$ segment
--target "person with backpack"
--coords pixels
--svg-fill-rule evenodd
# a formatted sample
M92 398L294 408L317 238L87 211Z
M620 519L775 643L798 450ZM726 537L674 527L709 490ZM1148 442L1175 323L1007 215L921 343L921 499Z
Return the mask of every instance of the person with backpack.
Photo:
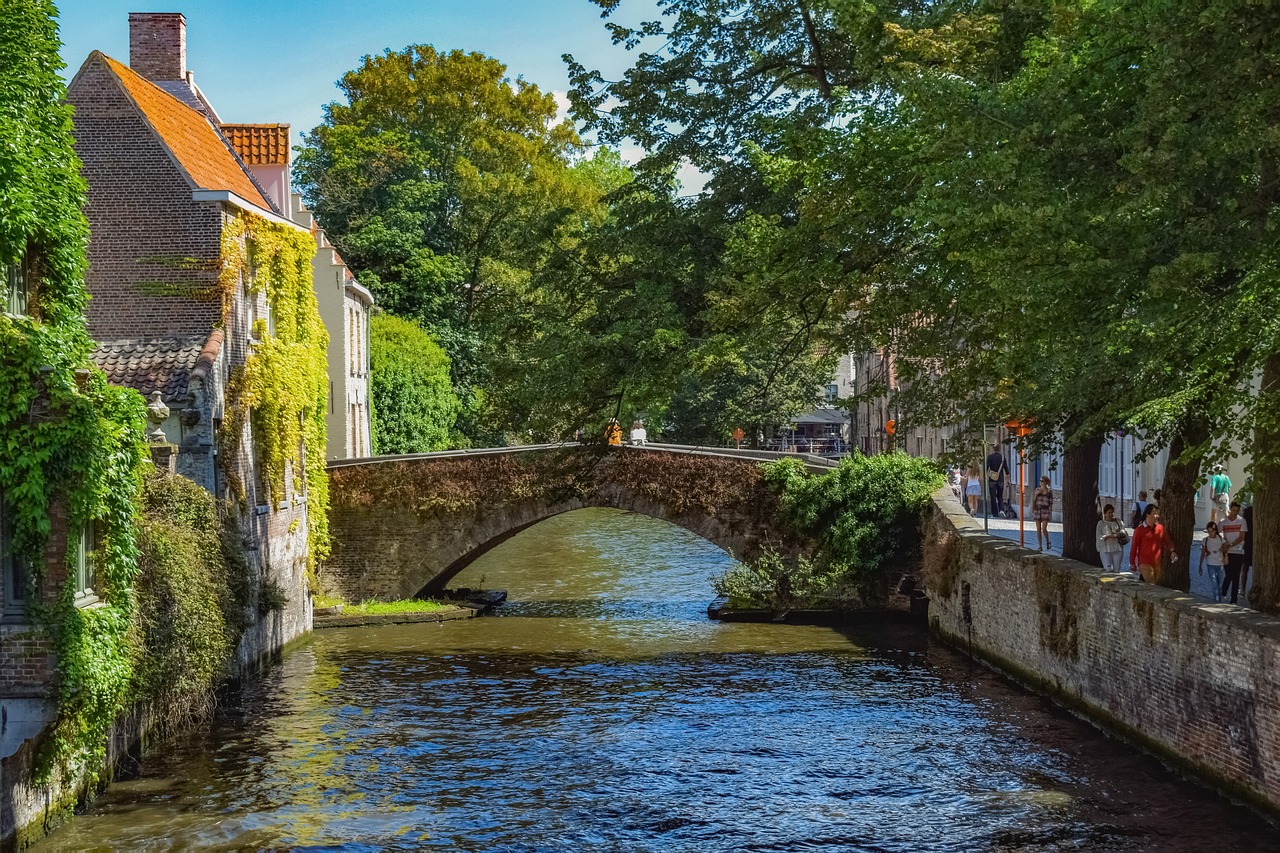
M1149 504L1147 493L1145 490L1140 490L1138 494L1138 498L1135 502L1131 520L1130 527L1136 528L1141 525L1145 516L1146 509Z

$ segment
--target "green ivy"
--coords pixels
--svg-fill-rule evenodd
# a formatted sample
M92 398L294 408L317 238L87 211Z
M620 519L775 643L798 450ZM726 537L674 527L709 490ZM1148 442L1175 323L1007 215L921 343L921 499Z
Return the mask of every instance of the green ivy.
M274 334L260 324L256 331L257 342L243 367L234 372L228 387L228 417L223 421L223 443L238 440L245 418L251 421L256 449L260 451L272 504L277 507L286 497L286 477L292 471L294 492L308 495L308 573L313 576L316 560L327 555L329 546L328 525L329 496L325 457L328 390L327 357L328 335L321 319L313 285L314 238L307 232L246 214L237 217L223 229L220 282L228 302L237 288L249 281L252 293L264 292L274 319Z
M25 262L31 275L31 318L0 317L0 489L13 520L14 550L33 570L27 614L35 627L51 636L58 655L58 716L39 757L39 777L97 768L111 726L124 705L131 673L126 637L133 607L131 585L137 569L135 510L141 470L146 463L144 400L134 391L109 386L104 375L87 362L91 346L83 315L88 297L84 280L87 223L82 213L85 189L71 143L71 110L64 102L53 4L38 0L13 0L0 5L0 254L0 263ZM48 585L45 563L55 505L65 508L68 523L67 574L73 578L80 534L90 520L96 525L95 588L101 602L91 609L76 608L71 584L42 599L37 593Z

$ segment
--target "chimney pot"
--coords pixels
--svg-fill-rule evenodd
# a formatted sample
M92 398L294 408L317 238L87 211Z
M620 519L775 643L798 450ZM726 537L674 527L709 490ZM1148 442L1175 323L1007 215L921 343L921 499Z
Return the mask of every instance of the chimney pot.
M131 12L129 16L130 54L130 68L153 82L184 80L187 74L186 61L185 16L181 13L147 13Z

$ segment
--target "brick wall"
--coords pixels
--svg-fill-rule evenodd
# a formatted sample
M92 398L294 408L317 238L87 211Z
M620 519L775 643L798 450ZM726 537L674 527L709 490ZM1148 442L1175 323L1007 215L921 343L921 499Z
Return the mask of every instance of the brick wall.
M56 659L52 637L42 629L30 624L26 616L5 616L0 625L0 699L49 696L56 678ZM54 606L67 577L68 524L66 510L62 504L56 502L49 510L51 529L44 558L44 578L38 582L35 595L41 605Z
M216 288L222 210L219 203L191 201L192 187L100 60L90 62L69 86L67 99L75 108L74 131L76 152L83 163L82 172L88 183L86 212L91 224L87 283L93 296L88 309L89 332L96 340L106 341L134 337L186 337L208 335L220 319L221 304Z
M936 509L926 535L925 567L931 626L950 641L1063 702L1101 725L1185 767L1231 794L1272 810L1280 808L1280 620L1230 605L1217 605L1174 591L1134 581L1073 561L1035 554L1001 538L987 536L947 489L935 495Z
M185 17L180 13L136 13L129 13L130 65L135 71L153 81L181 80L186 76L186 46Z

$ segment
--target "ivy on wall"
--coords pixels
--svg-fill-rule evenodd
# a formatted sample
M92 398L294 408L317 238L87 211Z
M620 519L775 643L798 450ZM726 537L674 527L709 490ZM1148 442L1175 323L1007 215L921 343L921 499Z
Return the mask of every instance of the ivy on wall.
M229 313L238 287L247 286L251 294L264 294L272 317L255 320L254 336L256 340L244 365L233 373L228 390L228 416L223 423L223 443L235 443L248 417L272 506L278 507L290 491L308 496L308 567L327 554L329 493L325 462L328 334L321 319L313 287L312 260L316 246L310 233L245 213L232 219L222 230L220 282Z
M38 766L42 777L95 767L105 748L107 732L124 705L132 669L125 642L133 607L130 587L137 569L135 510L141 471L146 463L144 401L135 391L109 386L104 375L87 362L91 344L83 317L88 298L84 278L88 225L82 213L85 189L71 142L71 112L63 100L54 6L41 0L11 0L0 7L0 264L24 263L29 273L30 317L0 316L0 486L12 524L13 552L29 566L28 617L35 628L50 635L58 655L58 717L42 748ZM95 590L101 602L90 610L76 607L72 583L50 591L45 561L56 506L67 516L67 576L74 577L80 535L89 520L95 524Z

